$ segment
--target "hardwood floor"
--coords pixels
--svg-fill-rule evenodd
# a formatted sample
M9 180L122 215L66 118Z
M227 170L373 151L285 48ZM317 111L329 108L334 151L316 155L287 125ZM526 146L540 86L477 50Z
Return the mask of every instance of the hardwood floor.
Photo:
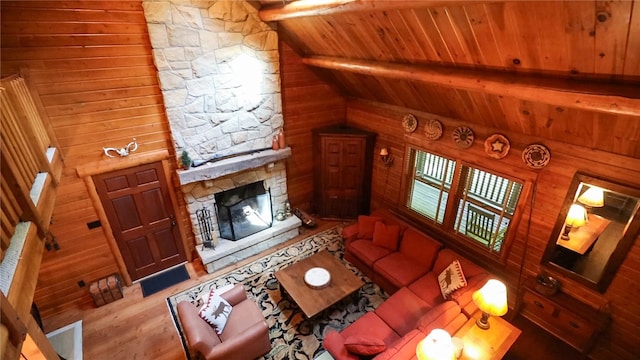
M213 274L207 274L199 261L186 265L191 279L147 297L143 297L140 284L124 288L124 298L100 307L83 311L71 311L43 320L46 333L78 320L82 320L83 342L83 355L85 359L97 360L104 359L129 359L142 360L149 359L160 360L167 359L176 360L185 358L181 343L172 321L165 299L169 296L216 277L299 240L332 227L336 222L319 221L315 229L303 229L301 235L277 247L266 251ZM556 360L577 357L577 353L564 344L521 317L517 317L513 322L523 333L504 359L518 360L535 359Z

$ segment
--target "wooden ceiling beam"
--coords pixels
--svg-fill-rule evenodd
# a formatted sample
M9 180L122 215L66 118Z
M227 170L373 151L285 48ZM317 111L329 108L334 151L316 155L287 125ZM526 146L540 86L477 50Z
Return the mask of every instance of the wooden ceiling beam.
M303 58L303 63L315 67L394 79L423 82L446 87L482 92L559 106L606 113L640 116L640 93L637 86L591 81L587 81L545 77L537 75L512 73L422 65L405 64L316 56Z
M313 16L319 16L338 13L365 11L399 10L411 8L415 9L429 7L449 6L453 5L458 6L468 3L478 4L478 1L457 1L453 3L449 0L424 0L414 1L398 0L394 1L350 0L298 0L286 4L266 6L259 11L259 16L264 22L273 21L279 21L294 18ZM497 2L495 1L486 1L489 2Z

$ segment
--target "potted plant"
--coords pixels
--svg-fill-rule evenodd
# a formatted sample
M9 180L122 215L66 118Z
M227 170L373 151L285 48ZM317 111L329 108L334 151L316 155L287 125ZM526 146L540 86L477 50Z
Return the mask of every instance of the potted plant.
M189 169L191 166L193 162L188 153L186 150L183 150L180 157L181 164L184 170L185 169Z

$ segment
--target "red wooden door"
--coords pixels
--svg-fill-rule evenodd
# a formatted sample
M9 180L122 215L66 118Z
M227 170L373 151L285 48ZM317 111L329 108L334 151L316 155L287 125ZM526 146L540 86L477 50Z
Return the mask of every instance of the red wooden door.
M114 235L130 276L133 281L186 261L186 255L174 217L174 210L170 199L169 190L161 163L157 162L103 174L94 177L94 182Z

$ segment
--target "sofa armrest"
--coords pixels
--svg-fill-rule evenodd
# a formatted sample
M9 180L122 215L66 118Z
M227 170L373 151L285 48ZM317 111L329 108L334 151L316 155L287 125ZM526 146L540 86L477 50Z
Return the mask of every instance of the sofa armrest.
M325 337L323 341L323 346L332 356L336 360L359 360L360 357L352 353L347 350L344 344L344 339L342 335L336 331L330 331Z
M477 307L472 300L472 296L475 291L479 289L487 282L490 277L488 274L482 274L467 279L467 286L463 288L459 289L455 291L451 294L450 299L456 302L462 309L464 313L468 316L474 313Z
M221 340L212 327L198 315L198 309L191 303L187 301L182 301L178 303L177 308L178 315L181 326L190 347L202 353L207 352L211 349L221 344Z
M357 239L359 228L357 221L356 223L347 226L343 228L342 232L342 236L346 244Z
M232 307L247 299L245 290L243 284L236 284L233 288L219 295L228 302Z
M250 326L246 330L232 338L228 338L216 346L211 348L207 353L203 353L203 356L208 360L237 360L253 358L255 351L252 349L256 346L262 346L265 328L269 329L266 321L263 320Z

